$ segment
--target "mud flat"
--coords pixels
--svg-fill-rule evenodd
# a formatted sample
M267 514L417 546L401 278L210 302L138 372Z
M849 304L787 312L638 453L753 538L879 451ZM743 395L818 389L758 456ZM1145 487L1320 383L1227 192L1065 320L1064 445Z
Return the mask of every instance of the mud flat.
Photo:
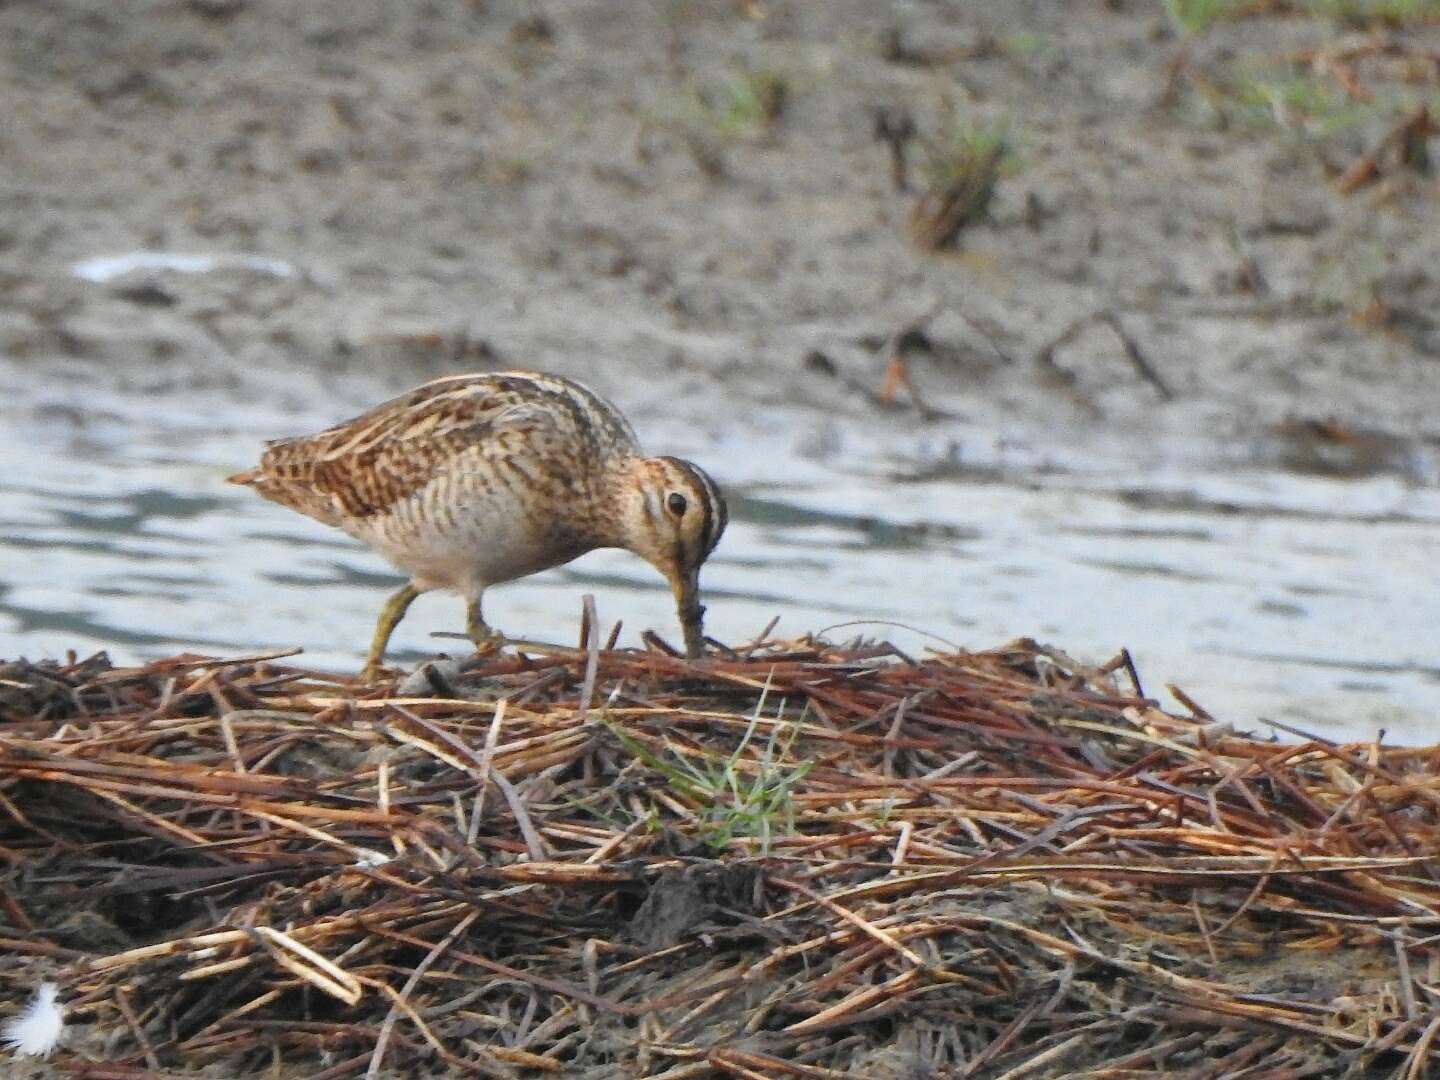
M1097 669L1024 639L987 652L908 655L881 641L752 640L689 663L652 638L645 649L606 649L600 627L573 650L432 664L374 687L293 666L291 657L175 657L128 669L90 660L0 665L0 990L10 1012L43 980L58 984L70 1026L47 1064L6 1063L7 1076L145 1080L176 1076L481 1076L865 1078L1102 1075L1424 1076L1434 1067L1440 1020L1440 748L1256 738L1206 714L1162 712L1124 653Z
M959 443L970 461L1017 442L1067 466L1165 443L1164 457L1260 458L1318 468L1435 476L1434 364L1440 350L1432 240L1440 217L1426 150L1440 85L1440 25L1434 3L1104 3L910 4L560 4L317 0L300 8L274 0L148 0L118 10L95 0L0 9L0 86L11 103L0 192L0 351L43 372L90 364L134 394L177 385L228 388L240 399L300 410L313 392L332 402L367 403L366 376L405 386L419 374L504 362L589 378L624 402L701 428L762 429L776 407L803 418L793 437L817 457L842 457L873 446ZM916 209L974 131L1004 131L1010 152L989 199L950 243L933 249L912 239ZM875 402L885 339L929 312L912 375L926 408ZM883 129L910 133L897 177Z

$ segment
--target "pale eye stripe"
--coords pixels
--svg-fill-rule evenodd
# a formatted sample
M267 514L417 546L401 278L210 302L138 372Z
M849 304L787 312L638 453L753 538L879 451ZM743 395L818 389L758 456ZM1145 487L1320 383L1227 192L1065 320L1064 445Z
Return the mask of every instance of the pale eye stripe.
M701 549L707 556L715 547L725 526L727 512L724 500L714 483L703 469L684 459L669 459L686 474L699 498L703 515L701 533Z

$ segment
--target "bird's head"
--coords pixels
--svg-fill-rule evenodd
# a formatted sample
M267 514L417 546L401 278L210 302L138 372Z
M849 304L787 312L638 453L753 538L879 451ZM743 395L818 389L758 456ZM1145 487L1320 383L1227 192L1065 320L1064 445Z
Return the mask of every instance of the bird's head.
M635 461L622 501L624 530L621 545L654 565L670 583L684 635L686 651L691 658L700 655L703 645L702 619L705 609L699 600L699 570L721 538L727 522L727 507L719 488L703 470L688 461L666 456Z

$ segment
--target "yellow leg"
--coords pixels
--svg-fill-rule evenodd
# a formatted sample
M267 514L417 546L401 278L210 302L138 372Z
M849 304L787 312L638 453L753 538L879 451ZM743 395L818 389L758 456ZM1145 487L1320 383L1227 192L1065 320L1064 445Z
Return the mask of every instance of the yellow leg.
M379 675L388 642L395 628L403 618L409 606L419 594L411 584L407 583L392 595L383 607L377 622L365 666L362 672L362 679L373 680Z
M486 655L499 649L503 643L503 635L489 627L484 620L481 607L481 594L477 594L467 601L466 614L466 630L479 655Z

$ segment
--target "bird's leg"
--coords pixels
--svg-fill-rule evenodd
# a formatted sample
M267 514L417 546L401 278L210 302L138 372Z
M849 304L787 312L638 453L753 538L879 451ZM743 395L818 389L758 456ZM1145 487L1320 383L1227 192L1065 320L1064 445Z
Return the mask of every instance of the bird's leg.
M383 659L390 638L395 628L403 618L409 606L419 594L411 583L407 583L389 597L383 608L376 625L366 662L361 677L369 682L375 680L381 671Z
M487 655L498 650L503 643L503 635L489 627L483 619L481 604L481 592L477 592L467 600L466 613L466 631L479 655Z

